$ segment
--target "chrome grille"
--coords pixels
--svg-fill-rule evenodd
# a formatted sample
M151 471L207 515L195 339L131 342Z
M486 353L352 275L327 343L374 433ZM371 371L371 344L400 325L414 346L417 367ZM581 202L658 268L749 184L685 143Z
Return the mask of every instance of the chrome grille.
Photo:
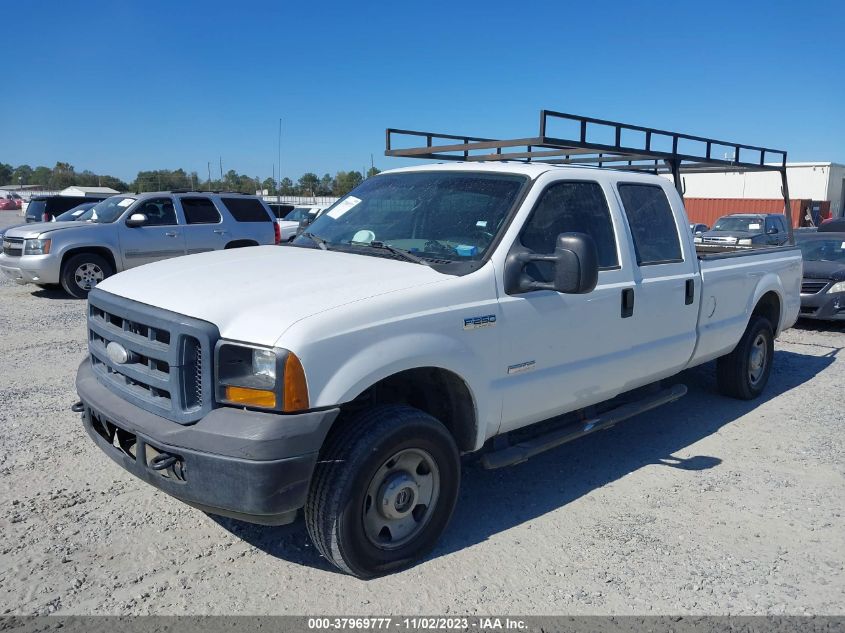
M738 240L736 237L703 237L702 239L703 243L726 244L736 244Z
M827 287L830 282L826 280L804 279L801 285L801 294L817 294Z
M17 257L22 255L24 238L3 237L2 251L4 255Z
M213 407L212 401L210 352L218 336L216 328L208 323L135 302L96 289L89 294L88 333L92 366L99 380L117 394L141 408L179 423L195 422ZM126 351L127 359L120 364L108 356L108 346L112 342Z

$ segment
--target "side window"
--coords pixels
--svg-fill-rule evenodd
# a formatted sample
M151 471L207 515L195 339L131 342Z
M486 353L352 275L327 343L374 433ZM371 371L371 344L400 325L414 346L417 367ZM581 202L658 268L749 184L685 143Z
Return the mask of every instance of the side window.
M222 219L219 212L209 198L203 197L182 197L181 202L187 224L215 224L220 223Z
M137 209L133 210L133 213L141 213L147 216L147 221L144 226L158 226L177 225L177 220L175 210L172 199L168 197L150 199L141 203Z
M247 197L222 197L221 199L226 208L238 222L272 222L273 218L258 199Z
M779 232L779 226L774 218L767 218L766 220L765 227L766 233L773 229L777 232Z
M634 184L619 184L618 189L632 234L638 265L644 265L677 262L683 261L678 231L670 204L663 189L656 185Z
M567 232L581 232L591 235L595 241L598 249L599 264L600 268L612 268L618 266L616 242L609 210L605 196L599 184L594 182L561 182L550 186L544 193L532 212L520 237L521 244L536 253L549 254L553 253L558 235ZM547 277L544 270L543 278Z

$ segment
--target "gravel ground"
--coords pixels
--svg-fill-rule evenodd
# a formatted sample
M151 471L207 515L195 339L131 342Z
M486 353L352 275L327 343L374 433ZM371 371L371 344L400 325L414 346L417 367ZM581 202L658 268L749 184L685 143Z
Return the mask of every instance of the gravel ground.
M134 479L100 453L68 407L76 400L73 385L76 367L85 355L84 303L65 298L59 291L17 286L0 281L0 557L0 612L19 614L506 614L841 614L845 608L845 470L843 397L845 327L800 323L777 342L774 370L765 396L752 404L718 397L712 364L681 375L691 392L678 402L513 467L491 472L466 466L458 510L440 546L421 564L390 577L364 582L336 573L311 546L302 521L282 528L266 528L207 516ZM0 214L0 227L18 220L10 214Z

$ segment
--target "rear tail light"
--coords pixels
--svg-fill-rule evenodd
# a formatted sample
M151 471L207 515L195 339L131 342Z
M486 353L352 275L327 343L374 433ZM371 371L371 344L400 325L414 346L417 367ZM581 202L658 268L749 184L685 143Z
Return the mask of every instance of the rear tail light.
M274 227L275 243L277 245L281 244L281 230L279 224L276 222L273 223Z

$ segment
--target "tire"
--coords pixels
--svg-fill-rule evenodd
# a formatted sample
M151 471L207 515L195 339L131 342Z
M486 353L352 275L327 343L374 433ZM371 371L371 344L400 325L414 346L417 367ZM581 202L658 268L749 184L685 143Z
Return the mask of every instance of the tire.
M409 565L423 556L435 545L451 518L457 498L460 481L460 460L457 447L449 431L438 420L423 412L406 406L391 405L377 407L346 421L327 440L313 475L305 511L306 525L312 541L323 556L340 570L360 578L370 578L392 572Z
M111 264L101 256L93 253L82 253L71 256L63 265L61 275L61 284L65 291L74 298L83 299L87 298L89 292L98 283L114 274Z
M744 400L750 400L759 396L764 390L770 375L774 351L774 337L772 325L765 317L753 315L742 337L736 347L731 353L717 359L717 382L719 390L722 395Z

